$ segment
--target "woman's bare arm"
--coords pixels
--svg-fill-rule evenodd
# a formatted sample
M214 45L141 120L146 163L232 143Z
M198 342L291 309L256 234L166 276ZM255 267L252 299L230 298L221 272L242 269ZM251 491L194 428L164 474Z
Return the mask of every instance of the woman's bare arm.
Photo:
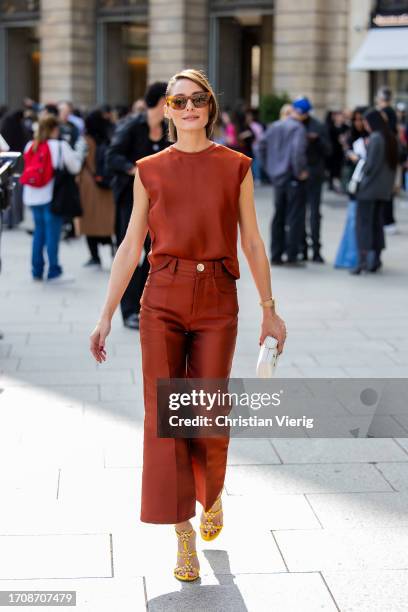
M127 287L140 258L141 253L148 229L148 224L147 220L149 200L147 193L136 169L133 191L134 198L132 212L125 237L117 249L112 265L106 296L99 320L90 337L90 349L96 360L100 362L105 359L105 353L104 346L106 337L110 330L111 319Z
M239 221L241 240L241 248L247 260L260 297L255 302L267 300L272 294L270 267L263 240L259 230L256 213L254 198L254 189L252 173L250 168L241 184L239 203ZM268 334L278 339L278 351L282 352L286 336L286 329L283 321L272 308L264 307L261 332L258 344L262 344Z

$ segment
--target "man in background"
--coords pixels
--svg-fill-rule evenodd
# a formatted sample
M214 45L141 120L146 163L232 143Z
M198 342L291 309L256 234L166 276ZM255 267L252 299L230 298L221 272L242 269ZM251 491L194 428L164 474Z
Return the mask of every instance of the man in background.
M135 163L138 159L156 153L170 145L167 136L167 125L164 119L165 94L167 82L155 82L147 88L144 98L146 106L146 111L122 124L114 133L111 144L107 151L106 161L108 170L113 176L112 186L116 205L116 242L118 247L125 237L133 206L133 186L136 169ZM147 233L142 258L135 270L120 303L122 317L125 326L132 329L139 329L140 299L142 295L150 264L147 257L151 244L149 233Z
M307 144L306 133L301 121L300 115L296 109L285 107L283 118L270 124L260 139L258 148L260 163L268 175L274 188L274 213L271 226L270 260L272 265L280 265L284 263L282 257L285 251L287 255L286 264L293 265L303 265L298 260L298 250L301 242L304 223L306 166L306 150ZM288 226L288 231L286 236L286 226Z
M328 133L324 124L311 115L312 105L307 97L302 96L295 99L292 105L305 129L308 144L306 149L308 178L306 185L306 204L303 235L301 249L304 261L309 259L308 255L307 226L310 227L311 244L313 251L312 262L324 263L320 252L321 248L320 236L321 220L321 215L320 211L322 187L325 175L325 161L331 152L331 147Z

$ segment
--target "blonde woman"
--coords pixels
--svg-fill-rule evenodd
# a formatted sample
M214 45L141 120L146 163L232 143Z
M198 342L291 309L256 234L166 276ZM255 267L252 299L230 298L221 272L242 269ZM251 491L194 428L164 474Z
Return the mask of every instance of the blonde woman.
M250 169L252 159L210 139L219 111L217 98L205 74L201 70L185 69L169 79L166 95L165 114L168 120L170 146L156 154L138 160L134 184L134 207L125 239L121 244L114 259L106 300L98 322L90 337L90 350L99 364L106 360L105 340L111 329L111 319L137 263L148 229L152 237L152 246L148 256L151 267L141 300L140 327L145 410L141 511L140 521L159 524L174 524L178 538L178 555L174 575L180 580L190 581L199 578L199 563L195 547L195 532L190 521L195 515L196 500L203 506L199 531L205 541L219 536L223 523L221 496L227 463L228 437L198 438L158 438L156 432L157 419L156 378L182 377L227 379L230 373L237 335L239 309L236 282L240 275L237 253L238 225L241 233L241 246L249 265L259 295L254 291L254 307L261 301L263 314L259 337L260 344L268 334L279 339L278 351L282 351L286 334L284 322L275 312L272 296L269 263L257 223L253 194L253 181Z

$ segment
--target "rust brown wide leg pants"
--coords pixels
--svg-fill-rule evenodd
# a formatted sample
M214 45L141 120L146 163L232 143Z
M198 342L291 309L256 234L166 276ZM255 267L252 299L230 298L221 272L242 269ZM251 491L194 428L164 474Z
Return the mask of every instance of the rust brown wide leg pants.
M141 300L140 323L145 412L141 506L141 522L171 524L187 520L195 515L196 499L207 510L212 506L224 483L229 437L185 438L157 438L157 378L229 378L238 330L238 305L236 280L220 260L202 262L169 256L161 264L150 270Z

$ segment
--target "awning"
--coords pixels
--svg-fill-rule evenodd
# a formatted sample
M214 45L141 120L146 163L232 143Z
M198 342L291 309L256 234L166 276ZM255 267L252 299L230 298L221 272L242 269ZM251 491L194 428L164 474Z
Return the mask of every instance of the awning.
M408 27L391 27L389 28L374 28L369 30L363 43L348 66L349 70L358 70L362 71L377 70L408 70Z

